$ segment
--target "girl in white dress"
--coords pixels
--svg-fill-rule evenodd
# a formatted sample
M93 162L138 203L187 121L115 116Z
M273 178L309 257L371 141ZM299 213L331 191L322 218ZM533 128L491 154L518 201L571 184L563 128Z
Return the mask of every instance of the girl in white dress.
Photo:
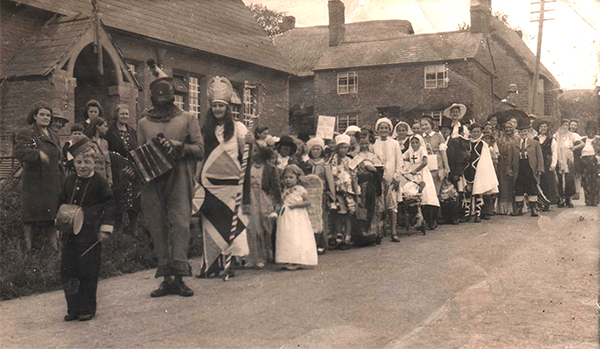
M318 260L316 244L313 231L308 213L306 208L310 206L307 190L299 183L299 177L304 174L301 169L295 165L289 165L284 169L283 180L285 187L282 197L283 205L278 221L276 237L276 249L275 259L276 263L281 264L284 269L293 270L301 269L303 265L313 266L317 265Z
M425 183L425 186L422 193L421 204L423 206L430 206L439 207L440 206L434 182L431 174L427 167L427 151L424 145L425 143L423 139L420 135L413 135L410 140L410 147L408 151L404 153L404 161L408 164L407 169L409 173L409 176L420 176Z

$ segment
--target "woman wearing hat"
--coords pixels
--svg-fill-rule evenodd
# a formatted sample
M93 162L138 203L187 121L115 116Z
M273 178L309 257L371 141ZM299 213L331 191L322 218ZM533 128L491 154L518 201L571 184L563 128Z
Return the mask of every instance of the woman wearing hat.
M551 204L556 204L557 200L557 195L556 176L554 171L550 171L551 166L553 169L556 165L557 159L557 143L555 138L551 134L551 123L552 119L548 117L540 117L535 120L533 124L533 129L537 132L537 136L534 139L540 143L544 162L544 171L541 175L539 184L544 195ZM543 211L549 211L549 206L543 206Z
M598 158L597 157L600 153L600 137L597 136L598 128L595 122L590 120L586 124L585 130L586 136L581 139L584 146L581 151L581 162L582 184L584 192L586 206L598 206L600 193L599 194L600 183Z
M578 136L569 131L570 119L562 119L560 127L554 136L557 142L557 159L556 166L550 166L550 172L556 171L558 179L558 192L559 196L558 207L565 207L572 208L573 206L571 199L575 192L575 179L574 156L574 151L582 148L586 145L580 141Z
M451 137L456 138L460 136L464 137L468 137L469 133L467 126L462 124L461 120L463 120L467 110L466 105L455 103L443 111L443 116L450 119L452 121L451 126L452 130Z
M218 275L223 268L220 262L221 256L225 254L225 248L231 247L232 251L226 253L235 256L242 256L248 253L247 241L243 231L246 219L240 212L235 212L237 195L241 189L238 184L242 169L242 158L244 151L245 143L252 143L254 138L248 131L244 124L233 119L230 104L233 93L233 87L228 79L216 76L210 80L208 94L211 106L207 113L206 121L202 129L202 134L204 139L205 159L200 175L200 182L206 193L206 198L200 210L201 214L205 251L203 255L202 268L199 277L207 277L213 274ZM238 228L235 235L231 237L231 223L234 219L235 214L238 218ZM217 248L209 249L208 246L226 246L223 248Z
M58 209L58 199L64 177L61 165L62 153L59 139L55 132L48 128L53 120L52 108L45 102L38 102L33 107L27 117L28 126L16 133L14 155L21 163L23 167L22 182L22 194L21 217L24 224L24 233L27 251L32 251L32 234L35 227L40 228L48 238L51 250L58 251L57 235L54 222Z

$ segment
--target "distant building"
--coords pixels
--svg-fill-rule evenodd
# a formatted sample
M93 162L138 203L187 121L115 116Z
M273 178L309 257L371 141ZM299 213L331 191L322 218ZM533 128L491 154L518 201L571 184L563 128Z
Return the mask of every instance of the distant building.
M349 125L373 124L381 114L395 121L402 119L408 121L429 115L439 119L443 110L454 102L464 103L468 108L468 116L482 122L493 111L514 107L526 110L535 61L535 57L518 34L491 15L491 0L471 1L471 30L425 34L415 34L410 22L402 20L376 21L345 23L344 4L338 0L329 0L329 25L293 29L276 38L275 44L287 59L295 73L290 79L290 118L293 128L309 132L317 115L337 116L337 130L342 131ZM558 98L559 84L552 74L542 65L535 113L547 115L559 115ZM518 91L511 93L510 104L506 103L511 83L516 85Z
M209 108L207 89L209 79L214 75L225 76L231 80L236 91L234 113L241 121L253 115L259 115L262 123L270 125L275 133L287 132L289 108L288 81L291 70L285 60L241 1L231 0L179 1L98 0L100 26L94 25L91 0L21 0L17 1L1 0L2 57L0 64L1 91L0 124L3 133L11 133L25 124L25 116L35 101L44 100L61 109L64 116L72 122L79 121L82 116L83 108L89 99L100 100L107 117L112 117L114 107L119 103L129 105L133 115L139 116L142 109L151 107L149 92L150 74L144 63L147 59L154 58L167 74L174 77L176 92L176 104L182 109L192 112L201 118ZM102 47L101 59L96 51L95 47Z

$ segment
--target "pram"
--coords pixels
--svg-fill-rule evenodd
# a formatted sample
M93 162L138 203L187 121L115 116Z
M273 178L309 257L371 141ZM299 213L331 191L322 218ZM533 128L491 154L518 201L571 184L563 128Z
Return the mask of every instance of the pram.
M422 235L426 235L426 228L423 217L421 206L422 193L426 183L422 180L420 175L403 174L402 176L408 181L402 186L402 201L398 206L399 211L398 220L398 224L409 232L411 228L420 231Z

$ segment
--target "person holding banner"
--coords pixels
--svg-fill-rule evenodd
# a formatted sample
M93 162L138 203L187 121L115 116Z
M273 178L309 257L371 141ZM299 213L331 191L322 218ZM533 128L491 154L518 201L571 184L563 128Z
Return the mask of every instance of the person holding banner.
M232 256L243 256L249 253L246 235L247 217L240 208L244 174L246 168L247 154L245 144L254 142L254 137L242 123L234 120L231 111L230 103L233 93L233 88L229 80L223 77L216 76L210 79L208 93L211 106L207 113L206 121L202 129L206 158L200 173L200 183L205 191L205 199L200 209L203 234L203 255L201 271L198 277L206 278L212 275L218 276L222 270L226 270L226 277L232 276L232 272L225 263L231 261Z
M173 79L169 77L155 65L153 60L147 62L156 78L150 85L151 100L154 108L144 112L137 128L138 144L142 145L152 142L154 138L161 138L161 144L180 159L170 171L144 185L142 189L142 209L153 240L158 261L158 267L155 276L165 278L158 288L151 293L151 297L160 297L170 294L177 294L181 296L191 296L195 293L186 286L182 279L183 276L192 276L191 269L187 259L190 236L190 223L194 190L193 171L197 163L203 156L203 144L198 121L191 113L180 110L174 103Z

